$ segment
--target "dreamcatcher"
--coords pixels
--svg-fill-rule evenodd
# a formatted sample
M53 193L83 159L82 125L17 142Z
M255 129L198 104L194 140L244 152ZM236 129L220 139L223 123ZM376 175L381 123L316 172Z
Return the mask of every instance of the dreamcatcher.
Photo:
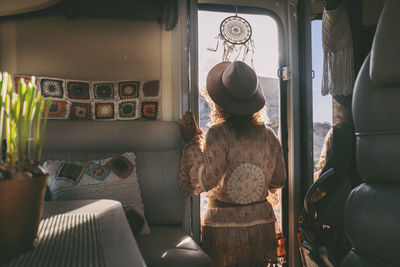
M227 17L221 22L220 27L220 33L216 36L217 44L215 48L208 48L208 50L216 52L218 49L220 40L222 42L223 54L222 61L232 61L240 59L244 62L250 54L251 56L250 61L253 66L253 57L255 49L254 41L252 39L252 28L249 22L237 14L237 8L235 5L236 9L236 15Z

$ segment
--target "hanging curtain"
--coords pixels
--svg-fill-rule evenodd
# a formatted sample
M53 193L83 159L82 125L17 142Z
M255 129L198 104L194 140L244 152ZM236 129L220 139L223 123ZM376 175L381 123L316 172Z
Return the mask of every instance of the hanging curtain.
M322 21L322 33L324 56L324 61L322 87L322 95L327 95L327 94L344 96L352 94L355 75L354 72L354 67L353 44L349 20L345 5L343 2L338 8L331 10L324 9Z

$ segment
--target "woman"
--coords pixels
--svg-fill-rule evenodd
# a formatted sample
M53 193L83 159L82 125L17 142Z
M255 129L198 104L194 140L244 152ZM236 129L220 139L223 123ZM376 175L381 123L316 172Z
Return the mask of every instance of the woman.
M211 69L207 77L207 92L215 106L211 121L213 125L209 129L205 138L204 147L202 147L202 133L195 120L193 114L187 112L178 122L187 143L183 151L180 174L178 182L184 194L189 195L197 194L206 191L209 202L208 208L205 215L202 219L202 238L203 248L210 257L212 266L264 266L269 263L277 263L282 259L277 256L276 219L270 203L266 199L268 195L283 187L286 179L285 166L281 146L273 131L261 121L259 111L265 106L265 100L255 74L251 67L240 61L226 62L218 64Z

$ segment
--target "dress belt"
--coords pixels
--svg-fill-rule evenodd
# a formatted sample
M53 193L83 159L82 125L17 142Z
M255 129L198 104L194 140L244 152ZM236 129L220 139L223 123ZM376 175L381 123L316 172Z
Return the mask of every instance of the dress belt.
M254 202L246 204L230 203L221 201L217 199L211 198L209 198L208 201L208 207L211 208L215 208L232 207L240 207L249 206L257 204L266 203L267 201L266 199L262 201Z

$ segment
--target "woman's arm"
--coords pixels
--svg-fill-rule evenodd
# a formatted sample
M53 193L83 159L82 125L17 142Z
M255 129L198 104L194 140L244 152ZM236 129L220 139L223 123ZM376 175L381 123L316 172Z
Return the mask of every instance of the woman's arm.
M204 148L201 147L201 138L196 136L189 141L185 146L182 157L181 163L181 167L178 182L184 194L189 195L198 194L211 189L216 186L226 170L227 151L229 150L229 137L227 131L223 127L219 126L218 127L210 128L206 136Z
M274 171L271 179L269 187L269 192L274 193L278 190L284 187L286 180L286 169L283 154L282 147L278 139L275 136L275 144L277 147L276 159Z

